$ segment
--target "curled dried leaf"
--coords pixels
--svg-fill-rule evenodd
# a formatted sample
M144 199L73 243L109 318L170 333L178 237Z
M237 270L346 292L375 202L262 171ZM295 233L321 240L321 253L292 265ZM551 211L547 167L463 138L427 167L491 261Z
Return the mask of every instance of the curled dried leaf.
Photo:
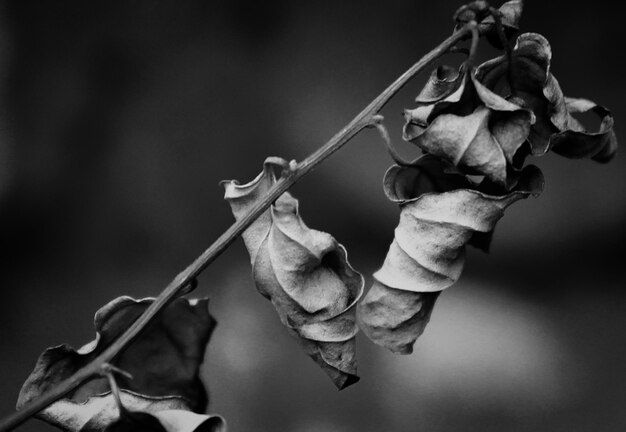
M128 411L123 413L118 420L108 425L104 432L134 432L138 431L147 432L226 432L226 424L223 418L217 415L211 415L199 414L183 409L166 409L158 410L152 409L149 411ZM89 423L84 426L81 432L85 432L99 429L92 428L97 425L92 418Z
M519 24L523 10L523 0L511 0L503 4L498 10L504 36L508 39L514 35L519 29ZM466 24L469 20L478 18L479 24L479 31L486 36L489 42L500 50L502 46L495 24L494 15L490 15L481 21L481 17L474 14L469 14L465 19L462 15L457 17L458 22L457 29L459 25ZM474 2L475 3L482 3L481 8L488 8L488 2ZM487 9L483 12L488 13Z
M144 412L129 411L125 411L120 413L119 419L110 424L106 427L105 432L133 432L139 430L143 432L166 432L164 427L158 419L152 415Z
M519 31L519 22L520 22L523 10L523 0L512 0L507 2L506 2L498 9L500 13L500 19L505 37L508 41L512 37ZM499 49L503 49L502 42L496 30L493 26L495 22L494 18L490 16L485 19L479 26L480 31L484 33L483 27L486 25L491 27L486 33L487 40L494 46Z
M523 0L511 0L502 4L499 9L500 14L501 22L505 29L505 31L514 31L519 30L519 22L520 22L523 10ZM493 17L488 17L480 24L485 24L490 25L493 21Z
M532 125L528 140L534 155L542 155L552 148L557 153L567 157L578 158L588 157L603 162L610 160L615 154L617 143L613 129L613 120L609 110L584 99L572 99L565 97L556 79L550 69L552 50L548 40L538 33L525 33L519 36L512 53L510 66L507 56L503 56L487 61L477 68L476 77L485 86L503 97L514 99L522 106L533 111L538 120ZM586 133L580 124L572 115L590 110L595 112L603 119L598 133Z
M259 292L272 302L282 322L298 340L305 351L331 378L337 387L341 389L357 381L356 370L355 335L357 331L354 307L363 290L363 277L351 267L347 260L346 250L329 234L311 229L304 224L298 212L298 201L286 192L259 218L243 233L242 237L250 255L254 280ZM235 181L224 181L225 198L229 203L236 219L240 218L263 197L276 181L271 162L265 161L263 172L251 182L242 185Z
M398 353L410 353L416 339L423 331L428 321L439 292L456 282L460 276L464 263L465 245L471 242L476 233L490 233L509 205L516 201L541 192L543 185L543 178L538 168L529 165L522 172L516 189L503 195L491 195L485 192L487 185L482 185L476 190L464 176L445 173L443 165L437 158L427 155L416 161L415 165L410 167L393 166L386 173L384 183L385 191L389 199L399 204L401 209L400 220L395 232L395 236L381 269L374 274L375 282L358 307L358 316L361 329L376 343Z
M137 338L134 342L116 357L114 364L132 375L132 380L120 377L121 396L125 406L130 410L154 414L163 410L179 410L182 418L205 409L208 399L206 390L199 377L199 369L204 357L205 349L216 323L208 311L208 299L190 300L179 298L171 302ZM138 300L127 297L119 297L98 310L94 320L96 339L77 350L65 345L49 348L40 356L34 370L24 384L19 395L17 405L18 409L72 375L93 360L141 315L154 300L150 298ZM106 378L97 377L84 383L64 398L57 401L36 416L63 429L73 431L101 431L120 417Z
M566 106L569 113L568 120L567 129L562 132L554 134L551 138L552 150L556 153L569 158L590 158L599 162L607 162L611 160L615 154L617 149L617 139L613 129L614 120L609 110L586 99L575 99L565 97ZM587 132L582 124L574 117L570 114L584 113L589 111L593 112L601 118L601 123L598 131L594 133Z
M126 390L120 390L120 398L125 408L130 411L121 415L115 400L110 391L106 393L90 397L85 401L79 404L66 398L54 403L46 412L46 417L40 417L47 422L69 432L102 432L148 430L171 432L192 432L196 431L217 432L224 432L226 428L225 421L221 416L200 414L190 411L189 403L183 398L175 396L163 397L145 396Z
M524 33L517 38L516 44L511 53L511 65L505 55L495 58L484 63L477 68L476 76L481 83L498 94L506 98L514 97L519 103L533 111L537 119L531 129L529 140L533 154L541 155L548 151L551 135L566 127L567 115L563 94L557 81L549 70L552 57L551 46L545 37L536 33Z
M426 83L415 100L420 105L432 104L446 99L446 103L454 103L459 101L464 90L465 78L465 73L455 68L445 65L441 65L433 70ZM427 116L423 119L426 124ZM417 117L422 119L422 116Z
M517 179L517 171L520 164L517 155L528 137L531 126L535 120L533 113L489 90L474 77L473 71L468 72L463 65L456 74L450 67L440 67L432 75L416 100L420 105L416 109L404 111L406 122L403 132L403 138L415 144L426 152L450 162L463 173L484 175L492 181L508 189L514 186Z

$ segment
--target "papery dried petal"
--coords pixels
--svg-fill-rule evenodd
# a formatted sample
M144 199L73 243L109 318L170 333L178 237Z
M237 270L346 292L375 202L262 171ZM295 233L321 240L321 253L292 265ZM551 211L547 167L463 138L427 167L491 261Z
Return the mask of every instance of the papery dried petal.
M346 250L330 234L308 228L299 216L298 201L286 192L260 217L242 235L251 258L253 277L258 290L272 302L282 322L299 341L303 348L330 377L338 388L343 388L359 380L356 374L355 335L357 331L354 307L363 290L363 277L348 264ZM222 182L225 187L225 198L231 206L235 218L239 219L267 193L276 180L271 163L266 162L262 173L250 183L241 185L235 181Z
M538 168L530 166L523 170L516 189L503 195L490 195L482 191L474 189L464 177L452 174L445 174L442 166L437 159L429 155L422 158L412 167L393 166L386 172L384 184L387 196L401 207L400 219L395 235L382 268L374 274L375 282L358 307L358 316L361 329L376 343L398 353L410 353L415 340L423 332L439 292L458 280L464 264L464 248L476 233L487 233L491 232L507 207L517 200L541 193L544 181Z

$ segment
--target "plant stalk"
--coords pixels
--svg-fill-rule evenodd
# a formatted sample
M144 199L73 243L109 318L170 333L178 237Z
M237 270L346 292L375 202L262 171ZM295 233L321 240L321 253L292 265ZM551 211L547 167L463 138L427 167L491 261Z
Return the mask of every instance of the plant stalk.
M190 291L187 287L192 287L196 278L206 268L240 236L245 229L249 226L271 206L274 201L317 166L342 147L363 129L375 125L377 113L409 80L435 60L445 53L458 42L466 38L472 32L468 26L463 26L426 55L400 76L339 132L320 148L294 167L291 172L278 180L263 198L243 217L232 225L207 249L191 264L174 278L155 300L133 324L105 350L87 365L49 391L27 404L20 410L4 418L0 423L0 432L10 431L73 390L85 381L101 373L103 365L111 362L151 321L172 299Z

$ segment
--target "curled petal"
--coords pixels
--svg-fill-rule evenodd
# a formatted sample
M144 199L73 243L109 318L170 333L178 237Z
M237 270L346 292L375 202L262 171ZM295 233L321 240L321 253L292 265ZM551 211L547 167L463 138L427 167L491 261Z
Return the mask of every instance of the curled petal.
M171 302L133 343L116 357L114 365L132 375L132 381L121 376L118 381L122 391L122 399L128 409L151 413L165 409L204 411L208 399L206 390L199 376L199 369L204 357L205 349L215 325L215 321L208 312L208 300L178 298ZM93 360L139 317L154 300L150 298L136 300L129 297L119 297L101 308L96 314L94 320L96 339L77 350L65 345L49 348L40 356L33 371L24 384L19 395L17 405L18 409L66 379ZM57 401L41 412L37 416L48 422L69 430L79 430L91 421L95 426L82 430L102 430L119 415L110 392L109 384L105 378L95 378L82 384L64 398Z
M358 315L361 328L374 342L398 353L411 353L414 342L424 329L439 292L457 281L463 268L465 247L476 233L490 233L509 205L516 201L541 192L543 185L543 178L537 167L529 166L522 171L517 187L512 191L503 195L492 195L480 190L473 189L461 175L445 174L441 166L436 171L437 159L431 156L424 156L412 167L391 167L386 174L384 183L387 196L401 207L400 219L394 238L381 269L374 274L375 282L358 307Z
M606 108L585 99L579 99L565 98L566 105L570 115L568 119L567 129L561 132L554 134L551 138L551 145L554 152L563 156L576 159L581 158L590 158L599 162L607 162L611 160L615 154L617 149L617 140L613 128L614 121L610 111ZM598 131L594 133L588 133L585 129L575 117L571 116L572 113L583 113L591 111L601 117L601 123Z
M282 322L299 341L302 347L331 378L338 388L343 388L357 381L354 337L357 331L354 308L363 291L363 277L348 264L346 250L329 234L311 229L305 225L299 214L298 201L286 192L269 209L242 234L251 258L253 277L258 291L272 302ZM250 183L242 185L235 181L222 182L225 187L225 198L229 203L236 219L240 218L269 190L276 180L271 163L266 162L262 173Z

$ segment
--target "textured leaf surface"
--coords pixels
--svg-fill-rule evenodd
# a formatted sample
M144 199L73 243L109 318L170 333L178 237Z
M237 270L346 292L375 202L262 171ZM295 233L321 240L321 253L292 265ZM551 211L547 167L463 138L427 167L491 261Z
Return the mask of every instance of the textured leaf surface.
M226 424L222 416L198 414L187 410L171 409L155 410L153 409L148 412L144 412L137 411L124 413L121 418L107 427L105 432L134 432L138 431L147 432L226 432ZM93 418L82 430L92 430Z
M550 68L552 57L552 50L546 38L536 33L525 33L519 36L512 53L511 69L508 73L509 63L505 55L483 63L477 70L476 76L483 85L504 97L513 99L523 106L532 110L538 120L532 125L528 139L534 155L541 155L552 149L557 153L570 158L591 158L600 162L606 162L614 156L617 148L617 143L613 127L613 119L608 109L583 99L573 99L565 97L556 79L552 74ZM594 133L588 133L572 115L592 110L602 118L599 130Z
M502 24L505 35L507 39L514 35L515 32L519 30L519 24L523 10L523 0L511 0L506 2L499 8L501 24ZM489 42L496 47L501 49L502 45L495 26L495 21L492 16L488 16L479 23L479 29L482 34L485 34ZM456 29L458 29L460 25L468 21L464 19L460 19Z
M614 120L609 110L588 100L582 99L565 98L566 106L570 115L568 117L567 129L552 136L551 141L552 148L554 152L563 156L571 158L590 158L599 162L609 162L615 154L617 149L617 140L613 128ZM583 113L591 111L600 117L601 123L598 131L593 133L587 132L580 122L571 114Z
M501 22L507 35L511 34L513 31L518 30L523 10L523 0L512 0L504 3L502 5L499 9ZM495 23L494 17L490 16L486 18L479 24L479 28L482 30L487 27L493 27Z
M427 82L415 100L417 102L421 104L430 104L441 101L446 98L448 103L458 102L463 92L464 88L465 73L449 66L445 65L440 65L432 72ZM426 122L428 115L425 118L423 114L415 117ZM456 95L452 96L453 92Z
M488 61L479 66L476 74L479 80L487 87L506 98L515 97L517 101L533 111L537 119L531 130L529 138L533 154L541 155L548 151L550 138L552 134L566 127L567 113L563 94L557 81L551 73L550 68L552 53L551 46L545 37L536 33L524 33L518 37L516 44L512 52L511 69L509 73L509 59L504 55Z
M205 349L216 323L208 311L208 299L190 300L179 298L166 307L133 343L117 356L113 364L133 375L132 381L121 377L118 381L122 390L122 397L127 409L154 413L165 409L203 411L207 403L207 393L199 377L199 367L203 360ZM121 297L112 301L99 310L95 316L96 339L78 350L63 345L47 349L39 358L34 370L23 385L17 404L18 409L70 376L98 355L116 338L152 303L153 299L136 300L129 297ZM103 378L96 378L81 385L65 398L54 403L37 415L44 420L71 431L86 430L100 431L117 419L118 414L107 380ZM192 415L190 411L181 411L180 416Z
M81 403L65 399L58 401L45 411L41 418L50 423L64 430L85 432L142 431L190 432L201 431L222 432L226 430L224 419L220 416L199 414L190 411L189 403L181 397L150 397L141 395L125 390L121 390L120 395L123 405L130 411L129 418L125 416L120 419L119 410L111 392L91 397Z
M381 269L374 274L375 282L358 307L358 315L361 328L374 342L398 353L410 353L415 340L424 330L439 292L457 281L463 268L465 247L476 233L488 233L492 231L507 207L517 200L541 193L544 180L538 168L531 166L524 168L515 190L503 195L491 195L485 192L489 185L481 185L477 190L463 176L445 173L441 162L431 155L419 159L413 167L392 166L385 175L385 191L389 199L399 204L401 209L400 220L395 232L395 236Z
M532 112L513 103L492 92L475 79L473 72L466 73L463 66L456 74L449 67L440 67L433 74L416 100L420 105L416 109L405 111L406 122L403 133L404 139L413 143L426 152L447 160L464 173L484 175L492 181L508 188L512 187L517 179L515 155L528 138L531 126L535 119Z
M286 192L256 221L246 230L242 236L251 258L253 278L259 292L272 302L282 322L299 341L302 347L331 378L337 387L341 389L357 381L356 370L355 335L357 331L354 307L363 290L364 278L349 265L345 249L330 234L308 228L299 216L298 201ZM235 181L224 181L225 198L229 203L236 219L240 218L267 193L276 180L271 163L266 162L262 173L250 183L242 185Z

